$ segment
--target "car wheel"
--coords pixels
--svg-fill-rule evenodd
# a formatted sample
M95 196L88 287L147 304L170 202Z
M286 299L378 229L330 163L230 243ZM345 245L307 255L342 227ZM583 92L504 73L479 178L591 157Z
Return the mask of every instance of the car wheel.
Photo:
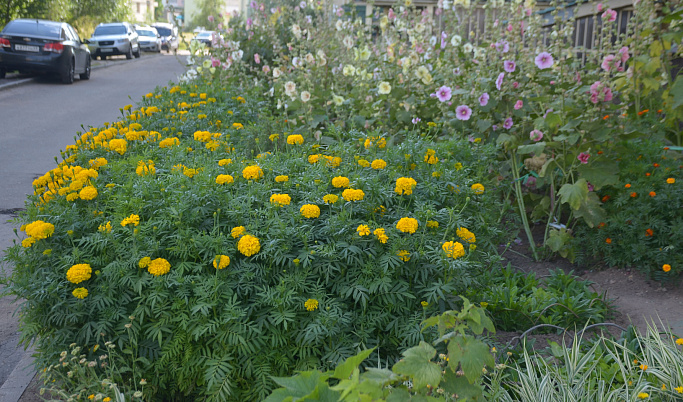
M126 54L126 59L132 59L133 55L132 48L132 46L129 46L129 49L127 53Z
M0 79L4 79L6 75L6 71L4 69L0 69Z
M91 64L90 59L87 59L85 70L84 72L79 75L80 79L83 80L88 80L90 79L91 69Z
M68 63L65 67L62 73L61 77L62 83L67 84L72 84L74 80L75 71L74 70L74 62L73 58L71 58Z
M139 58L141 55L141 50L138 46L138 48L137 52L134 53L134 57L137 58Z
M105 55L100 55L100 59L102 60L106 60L107 56Z
M94 54L90 56L92 60L97 60L97 55L94 55Z

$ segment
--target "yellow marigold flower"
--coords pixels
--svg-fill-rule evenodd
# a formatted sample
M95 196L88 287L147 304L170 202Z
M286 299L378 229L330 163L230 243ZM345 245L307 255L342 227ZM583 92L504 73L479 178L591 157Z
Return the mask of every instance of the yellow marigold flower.
M338 188L342 188L349 187L350 183L349 179L346 177L340 176L338 176L333 178L331 182L334 187Z
M183 167L183 174L188 177L191 178L200 172L198 170L194 168Z
M323 197L323 201L327 204L333 204L337 202L338 200L338 196L333 194L328 194Z
M132 104L129 104L124 106L124 110L128 111L131 110L132 106Z
M214 268L219 269L223 269L227 267L230 263L230 259L228 256L224 255L218 255L213 259L213 264Z
M356 230L360 236L364 236L369 235L371 231L370 230L369 226L365 225L359 225Z
M664 272L669 272L671 269L671 265L669 264L663 264L662 268Z
M151 258L147 256L146 256L142 258L141 258L138 263L139 268L144 268L148 267L151 262Z
M429 164L434 164L438 163L439 159L438 158L435 154L435 150L433 149L428 149L425 155L424 156L424 162L428 163Z
M400 219L396 225L397 229L404 233L415 233L418 227L418 222L415 218L411 218L405 217Z
M233 176L225 174L221 174L217 176L215 181L216 181L217 184L226 184L233 183L234 179Z
M27 248L31 247L36 241L36 239L32 237L28 237L28 238L22 240L22 247Z
M111 398L110 397L106 397L101 401L104 402L111 402Z
M53 224L39 220L37 220L25 226L25 233L36 240L44 239L51 236L54 232L55 228Z
M683 345L683 338L679 338L674 342L678 345Z
M338 167L341 163L342 161L341 157L335 157L324 155L321 156L326 159L326 166L333 168L334 168Z
M459 162L457 162L454 166L454 168L458 171L462 169L463 168L463 164Z
M248 180L258 180L258 179L263 177L265 175L264 174L261 168L257 165L250 165L252 166L248 166L243 169L242 174L243 178L247 179Z
M430 127L436 127L437 125L437 123L433 122L431 122L431 121L426 124Z
M312 154L314 155L309 155L308 160L309 163L313 164L318 163L320 156L320 154Z
M374 230L373 233L382 244L386 244L388 239L388 237L385 232L385 229L381 228L378 228Z
M300 214L306 218L318 218L320 215L320 209L317 205L311 204L304 204L300 209Z
M244 125L240 123L235 122L235 123L231 124L233 125L231 126L237 130L245 128L244 127Z
M397 254L402 261L407 262L410 260L410 252L406 250L399 250L397 253Z
M318 309L319 304L318 300L314 299L308 299L304 304L304 305L308 312L309 311L313 311L317 309Z
M436 221L429 220L426 222L426 226L429 228L437 228L439 227L439 223Z
M269 140L272 142L274 142L278 140L279 138L279 134L272 134L269 136Z
M476 244L470 244L469 247L470 251L475 251L477 247Z
M86 288L80 287L73 290L72 293L73 296L79 299L83 299L88 296L88 291Z
M294 145L301 145L305 142L303 136L297 134L293 134L288 136L286 142L287 140L287 144Z
M476 241L476 237L472 232L465 228L461 227L458 227L456 231L456 235L462 239L464 241L470 243L475 243Z
M88 264L75 264L68 270L66 275L67 279L72 283L77 284L86 280L90 279L92 272L92 267Z
M155 166L153 161L152 160L148 160L147 164L143 161L139 161L136 170L136 174L140 176L150 175L154 175L156 172Z
M244 234L246 231L245 227L243 226L240 226L232 228L231 232L231 236L234 238L237 238Z
M104 187L111 188L112 188L116 186L114 183L109 183Z
M133 225L138 227L140 220L139 216L135 214L131 214L129 217L125 218L121 221L121 226L126 226L130 224L134 224Z
M289 177L286 175L277 175L275 179L276 182L285 182L289 181Z
M238 250L244 255L248 257L254 255L260 251L260 244L259 239L253 236L249 235L243 235L238 242Z
M162 258L153 259L149 264L147 268L149 273L155 276L160 276L166 274L170 271L171 265L166 259Z
M273 204L277 204L280 206L289 205L291 201L291 197L287 194L272 194L270 198L270 203Z
M675 387L674 389L677 393L682 394L683 394L683 386L678 386L680 387Z
M368 149L374 145L378 147L379 148L385 148L386 146L386 139L382 137L370 137L365 140L364 145L365 149Z
M465 255L464 247L461 243L452 241L448 241L450 242L445 242L442 246L443 251L445 252L447 257L451 258L456 259Z
M364 159L360 159L356 162L362 167L369 167L371 165L370 162Z
M424 308L428 307L429 303L425 301L421 301L421 304L423 308Z
M384 160L380 159L375 159L371 164L372 169L379 170L384 169L387 165L387 164Z
M89 163L90 167L94 169L98 169L103 166L107 165L108 161L105 158L101 157L100 158L94 159L89 161Z
M232 163L232 159L222 159L218 161L219 166L225 166Z
M70 202L75 201L77 199L79 199L79 194L77 193L71 193L66 196L66 200Z
M478 183L476 183L471 186L471 188L475 194L483 194L485 190L485 188L482 184Z
M667 178L666 182L669 184L674 184L675 182L675 178Z
M244 99L242 96L239 96L235 99L238 101L243 104L246 103L245 97Z
M123 139L113 139L109 141L108 145L109 149L118 153L122 156L127 150L127 141Z
M638 394L637 397L641 399L645 399L649 397L649 394L644 392L642 392Z
M437 178L441 176L441 173L436 171L434 172L432 172L431 176Z
M641 364L639 367L640 369L644 371L648 369L648 366L645 364Z
M396 180L396 186L394 191L400 195L411 195L413 191L417 184L417 183L413 178L407 177L401 177Z
M85 186L79 193L79 198L83 200L91 200L97 197L98 193L96 188L93 186Z
M210 132L208 131L197 131L193 133L193 138L197 141L203 142L207 142L211 140L212 136Z
M347 201L360 201L364 199L364 193L362 190L358 189L345 189L342 193L342 197Z
M99 231L105 233L110 233L112 229L111 221L109 221L105 224L99 225L98 230Z

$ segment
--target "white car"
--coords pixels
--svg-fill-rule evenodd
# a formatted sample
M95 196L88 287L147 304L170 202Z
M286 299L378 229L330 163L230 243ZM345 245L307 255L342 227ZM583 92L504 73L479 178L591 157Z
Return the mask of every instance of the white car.
M140 49L144 51L157 52L157 53L161 52L161 36L155 28L151 27L138 27L136 30L138 34L138 41Z
M140 49L138 43L138 35L134 28L131 24L124 22L115 23L99 24L96 28L88 43L91 52L91 56L94 60L98 56L103 60L112 55L125 55L127 59L136 58L140 57Z

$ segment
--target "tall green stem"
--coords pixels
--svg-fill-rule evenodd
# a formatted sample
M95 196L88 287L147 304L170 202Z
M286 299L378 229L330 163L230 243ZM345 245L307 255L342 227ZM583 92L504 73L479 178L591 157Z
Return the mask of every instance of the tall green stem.
M517 163L516 153L513 151L511 154L512 170L514 181L514 186L520 215L529 243L530 248L532 252L535 261L539 260L536 249L535 244L526 214L526 210L522 192L519 171Z

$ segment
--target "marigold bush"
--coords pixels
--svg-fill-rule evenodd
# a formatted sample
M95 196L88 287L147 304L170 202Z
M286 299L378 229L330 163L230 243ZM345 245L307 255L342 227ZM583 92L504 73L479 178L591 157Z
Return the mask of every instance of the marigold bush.
M118 380L120 386L146 378L145 399L210 398L221 400L259 400L274 388L271 376L289 375L296 370L331 366L365 348L377 346L382 363L395 362L406 347L434 338L435 332L421 332L419 323L427 316L459 303L457 294L480 285L477 278L495 258L494 248L505 240L499 225L506 211L487 172L495 156L495 147L456 139L434 143L418 129L399 143L380 142L381 134L332 129L318 135L302 130L303 145L287 146L286 135L273 137L273 132L287 132L281 121L253 115L258 98L226 91L214 91L200 82L160 90L126 113L122 120L83 132L55 171L89 170L87 181L99 194L89 201L68 199L69 191L59 192L73 180L55 180L54 172L44 176L21 219L34 242L29 248L18 244L7 251L7 260L16 266L8 282L8 291L26 300L21 313L23 342L35 341L41 367L45 367L73 342L89 349L108 340L127 352L123 354L132 371ZM458 236L457 229L466 227L476 235L476 249ZM459 259L450 258L442 247L444 240L459 245ZM155 167L155 174L136 174L140 160ZM382 170L358 163L360 159L384 161ZM488 183L486 193L477 196L470 186L479 182ZM422 160L429 148L440 157L433 165ZM401 195L395 191L401 178L409 178ZM126 136L132 129L156 134ZM366 138L384 146L363 146ZM171 137L174 146L159 146ZM89 264L91 272L73 267ZM359 225L368 229L360 237ZM271 195L279 207L270 206ZM203 102L199 93L209 94Z

